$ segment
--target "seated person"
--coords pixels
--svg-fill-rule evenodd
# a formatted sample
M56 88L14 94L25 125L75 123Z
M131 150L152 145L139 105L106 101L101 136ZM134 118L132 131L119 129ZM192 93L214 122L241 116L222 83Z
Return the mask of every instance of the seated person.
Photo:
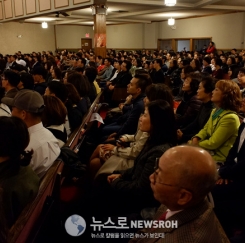
M102 143L110 134L110 138L117 138L122 135L125 134L133 134L137 131L138 120L144 109L144 105L143 100L145 96L145 90L147 86L151 84L151 80L149 75L145 74L138 74L131 80L129 85L128 86L127 93L132 95L132 101L130 107L131 109L127 110L127 112L120 117L114 122L108 125L103 126L101 130L102 139Z
M204 128L197 133L192 139L191 144L199 146L209 151L213 158L217 162L225 162L227 156L229 151L233 145L237 136L238 130L240 123L239 118L236 113L239 109L241 102L241 97L240 90L237 84L230 80L221 80L216 83L214 91L213 91L211 100L216 107L212 112L207 123L205 124Z
M5 93L5 89L2 87L0 87L0 116L11 116L11 112L8 106L1 102L1 99L4 97Z
M33 90L34 86L34 80L32 75L28 73L20 73L20 81L17 87L19 90L24 89L28 89Z
M222 60L220 58L216 58L214 59L215 61L215 69L216 70L212 71L212 77L219 80L219 79L223 79L224 73L223 75L223 70L221 68L222 64Z
M213 211L213 207L205 198L215 184L217 175L215 163L212 158L207 152L200 148L185 146L178 146L170 149L163 154L159 161L159 163L150 177L151 186L155 199L161 203L161 204L153 220L166 220L178 222L178 227L174 228L170 227L160 228L161 227L153 228L143 229L136 233L140 234L142 233L155 234L164 233L164 240L161 237L152 239L146 238L135 238L130 240L129 243L170 242L177 242L186 243L195 242L206 243L210 242L221 243L230 243Z
M230 150L226 159L223 165L218 169L219 178L215 186L212 191L212 195L214 200L216 214L225 230L228 236L234 233L230 231L236 226L233 224L239 223L239 218L243 220L244 216L245 215L241 213L244 211L244 205L243 203L244 199L243 195L245 188L245 181L244 177L245 167L245 143L243 138L245 131L245 121L244 119L239 128L237 137L234 144Z
M72 132L82 124L82 121L85 114L86 108L86 103L82 102L85 100L80 98L79 94L76 89L71 83L70 83L65 84L65 85L68 91L68 98L65 104L67 111L70 129Z
M17 87L20 81L20 75L12 71L8 70L5 70L1 78L2 80L2 86L5 90L5 95L1 100L1 102L5 104L5 99L8 98L14 98L18 91Z
M103 74L97 78L99 79L97 80L100 80L100 83L99 83L101 87L105 86L106 82L109 81L112 74L112 72L114 68L112 65L113 64L111 58L105 58L104 60L104 64L105 66L103 70L105 70Z
M0 212L1 218L0 217L1 225L6 220L6 227L10 228L14 223L25 206L37 195L39 186L39 178L33 171L29 165L34 151L30 150L25 151L30 141L28 130L26 124L20 119L16 117L0 117L0 188L2 192L1 205L3 212Z
M88 98L89 97L91 103L93 103L96 98L97 95L99 93L101 92L101 90L98 85L96 81L97 71L98 70L94 67L86 67L84 72L84 76L86 76L90 84L89 94ZM99 92L97 94L97 88L98 90L99 88Z
M124 142L131 142L130 147L125 147L118 144L115 146L110 144L104 145L99 145L91 157L90 165L92 170L96 170L96 171L100 168L96 175L96 177L102 174L108 174L113 173L114 170L124 170L132 167L134 163L134 160L141 151L147 139L148 139L149 133L141 131L138 126L138 132L134 135L123 135L118 139ZM168 102L172 108L173 106L173 98L170 88L164 84L152 84L147 87L146 92L146 96L144 99L144 104L145 106L151 102L157 100L164 100ZM101 157L101 153L106 155ZM101 168L100 169L101 164L103 164Z
M131 65L130 61L124 60L120 66L120 70L116 78L111 80L108 84L108 86L109 87L105 88L105 99L107 102L111 102L112 95L115 88L127 88L127 86L132 78L132 76L130 72L129 72Z
M44 110L42 114L42 122L44 126L45 127L50 131L51 131L58 141L60 149L66 142L67 140L67 134L64 123L65 123L66 118L67 114L67 110L65 106L60 99L54 96L44 96L44 102L45 106Z
M38 92L25 89L20 91L17 94L14 99L8 98L8 104L13 107L12 111L12 115L20 118L26 123L30 136L30 142L26 150L28 151L33 150L33 154L30 165L36 174L41 178L43 177L46 172L57 158L60 154L60 150L58 142L51 132L44 128L41 121L42 113L44 109L44 102L42 96Z
M47 85L46 81L47 71L44 67L40 66L33 68L32 72L31 72L34 79L34 90L38 92L39 94L44 95Z
M68 97L68 91L66 85L60 82L50 81L52 82L49 82L45 91L45 92L44 96L49 95L54 96L60 99L63 103L64 104L66 104ZM66 116L65 126L68 137L71 133L71 128L69 122L68 116ZM77 91L76 92L77 94Z
M205 56L203 60L203 67L201 72L203 73L207 73L211 75L212 73L212 69L210 65L211 64L211 60L209 56Z
M78 104L77 103L78 107L82 113L83 114L85 114L91 105L90 99L89 98L90 90L91 86L88 80L84 76L77 72L73 73L72 73L67 76L67 83L74 85L80 97L80 101L81 100Z
M186 126L196 118L200 107L201 106L201 102L197 97L197 92L199 85L200 80L200 75L197 73L193 73L191 74L186 76L182 89L182 91L184 91L183 97L176 111L176 124L178 128L181 128Z
M183 84L185 79L189 74L194 72L194 70L190 65L186 64L190 62L189 61L185 59L179 64L179 70L177 74L173 80L171 81L172 83L172 91L174 96L174 100L179 101L181 101L183 97L184 92L182 90Z
M150 135L144 147L140 153L136 158L133 167L129 169L119 172L114 172L114 174L108 176L107 180L109 184L107 188L98 188L98 192L94 191L96 199L92 200L96 205L93 205L93 210L98 210L98 213L102 214L107 213L119 213L139 212L143 207L155 205L156 201L154 200L149 181L149 175L153 172L156 159L162 155L169 148L176 143L176 139L175 120L173 110L167 102L162 100L158 100L151 102L146 106L144 115L140 119L139 129L144 132L149 132ZM99 199L100 203L96 203Z
M210 77L203 77L199 85L199 87L197 91L197 99L203 102L202 103L202 104L195 120L186 126L182 128L177 130L177 134L179 143L184 143L188 141L189 140L204 127L210 116L210 114L213 108L213 104L211 100L212 94L215 84L214 79Z
M162 59L158 58L154 60L154 64L153 65L155 70L154 74L152 78L153 79L153 83L164 83L165 81L164 73L162 69Z

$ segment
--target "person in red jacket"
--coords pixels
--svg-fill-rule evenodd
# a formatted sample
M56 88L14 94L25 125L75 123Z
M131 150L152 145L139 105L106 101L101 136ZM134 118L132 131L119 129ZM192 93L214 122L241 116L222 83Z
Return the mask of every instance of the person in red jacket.
M214 53L216 52L216 50L214 42L210 42L208 47L206 51L207 54Z

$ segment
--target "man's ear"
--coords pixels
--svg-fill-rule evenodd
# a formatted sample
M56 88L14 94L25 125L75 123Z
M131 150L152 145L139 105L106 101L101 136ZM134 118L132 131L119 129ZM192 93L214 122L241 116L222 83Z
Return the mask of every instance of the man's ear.
M25 121L27 117L27 112L24 110L21 111L21 116L22 120L24 120Z
M140 94L141 92L141 88L138 87L137 89L137 93Z
M181 189L179 193L178 202L176 202L180 205L185 205L191 201L192 199L192 193L185 189Z

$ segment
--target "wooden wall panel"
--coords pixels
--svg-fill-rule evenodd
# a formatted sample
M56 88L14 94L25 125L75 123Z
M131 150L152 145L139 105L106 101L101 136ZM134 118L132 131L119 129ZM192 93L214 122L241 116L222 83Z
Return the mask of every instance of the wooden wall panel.
M3 18L3 9L2 2L0 2L0 20L4 19Z
M39 10L40 12L44 11L52 9L51 8L51 0L39 0Z
M56 8L64 7L69 5L69 1L67 0L56 0L54 1L55 3L54 7L55 5L55 9Z
M4 7L5 17L6 19L14 17L13 16L12 1L13 0L7 0L5 1L4 2Z
M15 16L23 16L24 14L23 4L23 0L14 0L14 10Z
M89 0L73 0L73 4L79 4L89 2Z
M26 8L26 14L31 14L36 12L36 0L25 0L26 6L25 4Z

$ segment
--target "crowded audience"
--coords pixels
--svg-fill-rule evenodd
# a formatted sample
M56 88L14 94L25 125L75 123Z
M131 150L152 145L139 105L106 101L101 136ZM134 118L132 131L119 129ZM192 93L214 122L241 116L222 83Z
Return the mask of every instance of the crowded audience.
M47 51L22 54L18 52L4 56L0 54L0 73L1 77L0 102L0 240L4 231L12 226L28 202L34 199L38 192L39 183L57 158L73 132L79 128L96 98L101 94L100 101L108 103L103 122L92 127L92 131L85 140L85 155L79 152L77 156L87 167L86 175L81 187L86 186L85 199L78 203L85 211L85 215L106 216L117 216L135 214L142 216L145 209L150 210L152 219L159 220L171 219L180 221L178 229L171 231L159 229L144 229L139 232L165 233L165 242L229 242L228 237L233 243L234 227L244 233L244 203L243 194L245 183L243 176L245 172L244 132L245 102L244 96L245 90L245 52L232 49L226 53L217 49L214 42L210 42L208 46L196 51L151 50L123 51L107 50L106 57L96 56L93 51L79 50L75 52L64 50L55 52ZM118 90L125 94L120 103L114 96ZM130 242L152 242L134 238ZM77 178L73 178L72 182L76 182Z

